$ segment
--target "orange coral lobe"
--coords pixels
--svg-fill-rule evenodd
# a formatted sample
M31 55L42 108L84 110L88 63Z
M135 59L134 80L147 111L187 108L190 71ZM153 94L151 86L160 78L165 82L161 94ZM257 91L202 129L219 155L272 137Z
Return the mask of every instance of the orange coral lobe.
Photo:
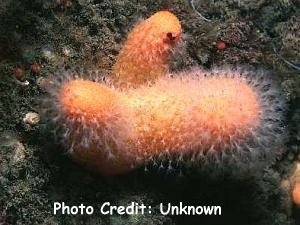
M83 116L81 115L86 113L86 119L91 120L94 118L102 118L109 113L110 109L116 104L118 100L116 94L107 87L103 85L91 81L83 80L74 80L67 83L63 88L60 93L60 100L63 107L63 111L74 118Z
M130 96L131 104L135 112L137 132L139 136L139 148L151 155L155 150L158 155L167 149L168 152L195 151L205 151L210 149L221 150L224 146L229 145L231 140L236 139L243 139L258 125L259 103L256 95L250 87L244 81L237 79L212 77L212 78L195 79L191 78L184 81L180 79L168 79L159 81L152 87L140 89L136 89Z
M300 184L298 184L296 183L292 191L292 198L294 203L298 206L300 206Z
M74 159L87 167L107 175L111 175L125 172L129 170L135 162L131 157L130 150L127 145L132 138L133 140L134 130L132 132L130 122L126 119L129 117L125 108L123 108L120 96L115 92L104 85L95 82L84 80L74 80L66 83L62 88L59 95L60 105L65 118L72 123L71 128L68 132L68 137L66 140L66 144L71 147L71 152Z
M163 78L157 81L153 86L128 90L122 92L91 81L77 80L66 83L61 90L59 100L65 114L70 118L83 120L86 127L93 128L98 138L91 140L88 147L77 145L72 153L75 159L84 164L107 175L126 172L151 157L172 152L180 154L186 152L203 152L212 149L220 151L233 140L245 139L259 124L259 103L256 95L244 80L221 77L200 78L191 76L186 78ZM114 160L108 160L100 144L103 139L107 139L106 146L102 146L108 148L114 156ZM76 132L72 132L70 138L71 142L77 139ZM139 164L132 158L140 158ZM97 129L93 121L96 118ZM107 133L103 131L109 129Z
M152 16L136 25L133 30L128 36L123 48L118 55L117 60L113 68L113 76L116 83L122 86L133 86L135 87L148 82L151 82L157 78L165 75L168 71L168 57L170 53L170 50L174 48L181 38L181 25L177 17L173 14L167 11L161 11L156 13Z
M199 107L199 113L204 116L203 120L210 124L215 130L219 129L220 125L226 126L225 133L227 132L229 136L234 134L230 134L237 126L241 128L250 126L252 124L257 124L257 119L259 107L256 95L250 87L246 83L239 80L235 80L227 78L211 78L206 80L202 81L199 88L206 89L205 93L200 100Z
M146 20L149 25L150 25L153 31L154 32L150 34L155 34L158 40L162 37L159 35L163 34L167 35L170 40L172 41L181 36L181 26L179 21L177 17L173 14L167 11L161 11L156 13L147 20Z

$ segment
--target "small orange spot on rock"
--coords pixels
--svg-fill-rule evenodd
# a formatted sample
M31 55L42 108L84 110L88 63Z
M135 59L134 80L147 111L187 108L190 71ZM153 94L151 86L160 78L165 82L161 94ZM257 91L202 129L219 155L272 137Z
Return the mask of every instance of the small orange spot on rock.
M25 72L25 70L23 68L19 67L14 70L14 75L17 79L21 81L24 80Z
M40 73L41 69L40 65L37 63L35 63L31 65L31 71L36 74Z
M219 50L224 50L226 47L226 45L224 41L218 41L216 44L216 48Z

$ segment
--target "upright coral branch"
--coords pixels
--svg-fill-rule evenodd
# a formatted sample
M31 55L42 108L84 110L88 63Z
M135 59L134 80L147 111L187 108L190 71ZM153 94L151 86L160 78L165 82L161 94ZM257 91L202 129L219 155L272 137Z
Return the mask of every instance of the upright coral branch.
M133 30L128 36L117 58L117 60L113 68L113 77L116 83L122 86L129 87L127 86L135 87L148 82L152 82L159 77L166 75L168 71L168 58L172 50L173 50L180 40L182 35L181 25L177 17L173 14L167 11L161 11L156 13L152 16L136 25Z

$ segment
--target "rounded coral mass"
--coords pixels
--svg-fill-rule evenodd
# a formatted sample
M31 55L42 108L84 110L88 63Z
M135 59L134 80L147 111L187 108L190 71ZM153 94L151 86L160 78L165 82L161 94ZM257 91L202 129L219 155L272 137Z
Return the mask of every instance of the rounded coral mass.
M260 124L259 117L260 105L256 94L247 84L243 79L235 79L224 77L199 77L189 74L189 76L180 76L176 78L165 78L158 80L156 84L150 87L146 88L135 89L128 94L128 105L134 113L135 126L138 134L137 147L139 151L150 156L163 153L205 152L211 149L221 151L224 146L230 145L232 141L245 138Z
M115 83L121 86L126 87L130 86L135 87L148 82L152 82L159 77L166 75L168 71L168 59L171 52L181 39L182 33L180 22L176 16L170 12L166 11L161 11L156 13L149 18L137 24L134 28L132 32L130 32L117 58L117 60L113 68L113 76Z
M131 168L132 160L129 147L130 140L134 139L134 131L129 118L129 113L123 105L122 99L120 95L105 85L86 80L72 80L63 85L58 94L59 105L62 111L62 121L66 127L66 131L64 135L65 139L64 141L75 159L88 167L106 174L122 173Z
M300 185L298 184L296 184L293 189L292 192L292 197L294 204L297 204L295 205L300 206Z
M72 80L64 83L59 91L58 104L61 111L59 115L61 122L66 124L68 130L65 141L71 150L72 156L81 163L105 175L124 173L146 162L150 159L163 155L177 155L186 157L207 158L213 156L213 160L228 159L243 155L250 158L267 154L269 150L266 145L271 144L272 138L281 133L275 130L280 129L276 121L280 120L280 113L274 104L277 100L272 96L277 93L261 80L261 84L252 81L258 78L252 77L249 82L249 74L242 71L228 70L217 70L210 72L196 69L169 77L159 78L155 84L132 89L113 89L107 84L84 80Z
M210 164L228 168L232 165L237 165L238 170L244 165L257 168L262 162L265 164L275 159L283 142L284 132L283 116L285 108L284 101L277 86L272 80L271 75L261 70L250 70L243 68L217 68L210 71L206 71L196 68L179 73L169 74L168 69L168 59L170 54L181 39L182 34L180 22L175 15L166 11L160 11L149 18L137 24L129 35L113 66L112 79L95 77L97 81L92 81L76 75L74 79L69 74L65 80L51 82L48 92L50 97L45 99L45 109L49 112L46 116L54 121L63 143L72 157L77 161L87 167L104 175L122 174L147 163L162 159L169 162L175 161L179 166L182 162L193 165Z

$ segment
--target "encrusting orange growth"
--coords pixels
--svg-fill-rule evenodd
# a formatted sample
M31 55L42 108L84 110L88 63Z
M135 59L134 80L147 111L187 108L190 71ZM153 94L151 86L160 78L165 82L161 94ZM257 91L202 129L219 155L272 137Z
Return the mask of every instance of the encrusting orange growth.
M161 78L152 86L120 91L111 89L103 84L96 83L91 81L77 80L70 81L63 86L59 95L59 100L64 116L75 121L75 127L70 132L68 140L69 144L73 143L72 150L72 155L76 160L101 173L107 175L123 173L141 164L151 157L171 153L182 154L206 152L212 149L216 151L222 151L224 147L233 144L239 140L244 139L259 125L258 115L260 110L259 101L255 93L242 78L210 77L198 77L192 76L169 78ZM85 132L83 127L92 132L89 142L86 146L79 144L74 144L81 134ZM109 153L113 160L109 160Z
M166 75L168 71L168 57L171 51L176 45L180 41L182 32L180 23L177 17L173 14L167 11L161 11L156 13L149 18L136 25L133 30L128 36L126 41L117 58L117 60L113 68L113 76L115 83L121 86L126 87L130 86L135 87L148 82L152 82L159 77Z
M291 179L292 185L291 196L294 204L298 207L300 207L300 163L298 163L297 162L296 167L292 174Z
M298 206L300 206L300 185L299 183L297 184L293 187L292 194L292 198L294 203Z

